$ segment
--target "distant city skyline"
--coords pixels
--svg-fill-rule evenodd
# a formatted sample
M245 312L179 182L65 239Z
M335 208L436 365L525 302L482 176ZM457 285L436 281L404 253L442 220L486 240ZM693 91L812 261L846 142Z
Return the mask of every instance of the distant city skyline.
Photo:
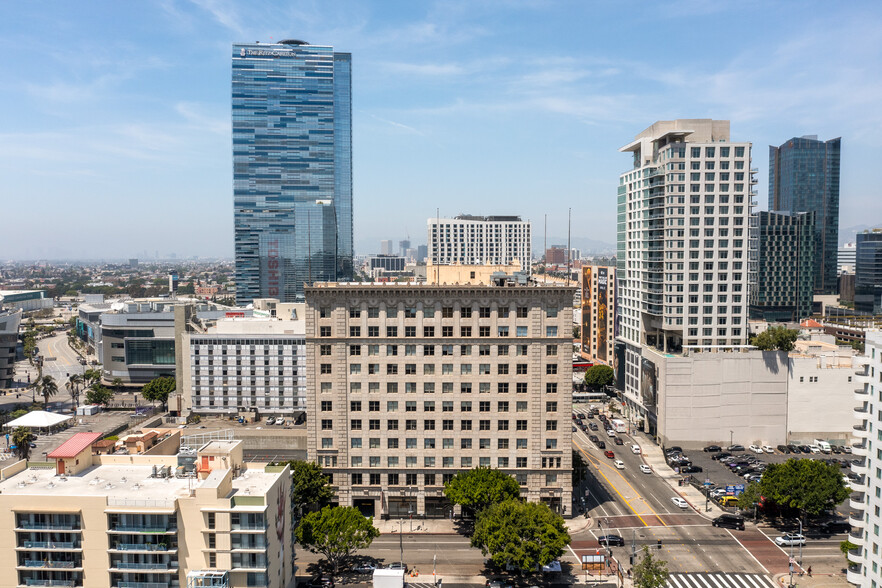
M615 243L615 199L621 143L653 121L697 116L731 121L733 136L753 143L762 206L767 202L768 162L757 155L789 136L843 137L840 229L882 221L882 203L873 171L881 150L876 139L882 125L878 103L882 49L874 40L882 24L882 5L862 1L841 6L824 2L740 4L690 0L672 5L541 2L345 2L330 4L169 0L155 3L13 4L4 7L0 41L15 58L2 62L0 154L5 224L0 259L68 259L129 258L158 248L184 259L194 256L233 258L233 237L229 49L232 43L296 38L341 48L353 54L353 120L354 250L361 255L375 252L379 239L417 235L437 207L445 218L464 213L517 214L533 222L535 236L548 213L548 237L566 235L567 209L572 207L573 237Z

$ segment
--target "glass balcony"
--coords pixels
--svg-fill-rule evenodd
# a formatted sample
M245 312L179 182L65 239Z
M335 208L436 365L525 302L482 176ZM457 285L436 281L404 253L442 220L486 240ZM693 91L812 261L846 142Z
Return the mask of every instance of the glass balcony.
M72 580L57 580L39 579L27 578L25 581L25 585L30 586L62 586L69 587L81 585Z
M857 548L848 551L847 554L848 561L850 562L859 564L863 562L862 548Z
M20 520L18 523L18 528L29 530L42 530L65 531L70 531L81 532L79 526L69 522L52 522L48 523L40 522L34 522L26 520Z
M117 525L110 529L110 532L115 533L142 533L155 534L176 533L177 529L164 526L136 525Z
M863 510L866 506L865 501L865 496L863 492L852 494L849 498L849 504L850 508L857 510Z
M864 439L868 437L869 433L866 426L866 423L859 425L853 425L853 436L860 439Z
M115 588L172 588L178 584L149 582L140 582L120 581L115 584Z
M115 569L128 570L171 570L177 568L177 562L155 563L125 562L119 561L111 562L111 567Z
M856 457L862 457L868 455L868 451L867 442L863 441L862 443L856 443L851 445L852 449L852 454Z
M855 398L857 401L862 402L867 400L870 392L866 388L862 387L854 390Z
M867 384L872 383L872 377L867 374L858 374L854 376L854 381L859 384Z
M862 511L858 512L850 512L848 520L849 524L854 528L864 528L865 524L863 517L864 516Z
M24 541L22 547L28 549L79 549L81 545L77 542L63 542L41 541Z
M863 533L859 531L857 532L853 531L847 536L847 540L851 543L860 546L864 546L865 542L863 537Z
M868 469L867 465L866 460L862 460L861 462L857 463L852 462L851 467L852 472L863 477L868 473Z
M857 585L861 585L864 579L861 573L862 567L860 564L848 565L847 571L846 578L849 583Z
M154 543L117 543L112 549L123 551L137 551L160 552L172 551L175 549L170 549L167 545Z
M57 568L72 569L80 567L82 566L77 564L77 562L71 561L60 561L38 560L24 560L24 567L35 568Z

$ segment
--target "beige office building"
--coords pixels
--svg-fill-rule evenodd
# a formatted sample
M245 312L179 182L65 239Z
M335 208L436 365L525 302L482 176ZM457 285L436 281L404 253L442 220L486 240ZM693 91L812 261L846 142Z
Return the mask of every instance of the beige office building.
M0 563L13 575L1 584L5 586L78 586L98 588L170 588L203 586L226 587L263 586L281 588L293 586L293 547L290 528L290 475L287 467L244 464L241 441L211 440L198 450L193 475L176 475L177 455L93 455L92 445L99 434L80 433L48 455L54 462L54 468L28 468L25 460L0 469Z
M543 501L566 516L571 515L571 337L573 288L558 286L468 286L446 287L406 284L327 284L306 287L306 342L308 427L308 456L330 473L340 505L354 505L368 515L449 517L453 510L443 495L443 484L458 472L481 466L497 468L516 477L527 500Z

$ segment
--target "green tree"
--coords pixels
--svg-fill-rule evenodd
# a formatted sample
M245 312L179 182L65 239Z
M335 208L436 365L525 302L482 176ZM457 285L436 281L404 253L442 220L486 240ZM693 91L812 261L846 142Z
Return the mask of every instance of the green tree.
M594 365L587 369L584 378L585 385L594 390L600 390L612 384L614 377L614 373L612 367L605 365Z
M323 472L321 466L314 462L299 460L291 460L284 463L290 466L292 486L291 495L291 507L295 521L301 517L305 508L312 505L324 505L334 497L334 493L327 476Z
M15 455L21 459L28 459L30 451L30 437L31 433L29 429L20 426L14 430L11 436L11 444L15 446Z
M49 399L58 393L58 387L53 377L49 375L45 375L38 379L35 384L35 387L39 395L43 396L44 402L44 408L48 406Z
M166 376L153 379L142 388L142 396L147 400L151 402L159 401L164 410L170 394L176 390L176 383L175 378Z
M859 545L854 544L847 540L840 542L840 550L847 558L849 551L854 550L859 548Z
M751 344L764 351L770 351L774 350L785 351L791 351L798 336L798 331L781 326L782 327L773 327L755 336L752 340Z
M113 399L113 391L98 383L93 383L91 387L86 392L86 403L91 404L106 405Z
M573 339L580 339L581 337L581 330L580 326L576 325L577 326L573 326L572 335L573 333Z
M368 548L374 539L380 534L378 529L374 527L372 518L367 518L355 507L334 507L326 506L320 511L309 513L301 520L296 529L296 539L300 544L311 552L323 555L336 574L342 564L358 550Z
M546 504L542 503L523 502L515 499L509 499L502 502L490 505L479 514L471 542L471 546L480 548L484 556L489 555L493 562L500 567L510 565L524 572L531 573L561 556L570 540L562 517L552 512Z
M487 467L478 467L455 475L449 482L445 484L444 494L450 501L476 513L493 504L502 502L509 499L518 498L520 489L518 483L512 476L501 471Z
M633 580L635 588L662 588L667 585L669 573L667 567L667 562L658 558L653 556L648 546L644 545L643 547L641 560L632 568Z
M805 459L789 459L781 464L769 464L759 483L759 491L764 498L779 505L799 510L801 517L805 520L806 515L816 515L844 501L850 494L850 490L843 481L838 465L831 465L821 461Z
M80 387L84 381L80 374L72 374L69 378L65 385L74 406L78 406L80 391Z
M123 382L122 378L118 377L116 377L112 380L111 384L112 388L113 389L115 393L119 393L123 387Z
M92 368L85 370L82 376L83 380L83 384L87 387L90 387L95 384L100 382L101 378L101 372L97 369Z
M739 509L744 510L753 509L760 500L762 496L759 483L750 483L745 488L745 489L738 498L738 502L737 505Z

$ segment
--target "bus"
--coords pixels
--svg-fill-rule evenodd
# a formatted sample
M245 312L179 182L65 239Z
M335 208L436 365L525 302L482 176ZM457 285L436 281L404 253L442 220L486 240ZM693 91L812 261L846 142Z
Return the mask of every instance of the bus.
M573 402L601 403L603 404L607 403L610 399L608 395L602 392L581 392L573 391Z

